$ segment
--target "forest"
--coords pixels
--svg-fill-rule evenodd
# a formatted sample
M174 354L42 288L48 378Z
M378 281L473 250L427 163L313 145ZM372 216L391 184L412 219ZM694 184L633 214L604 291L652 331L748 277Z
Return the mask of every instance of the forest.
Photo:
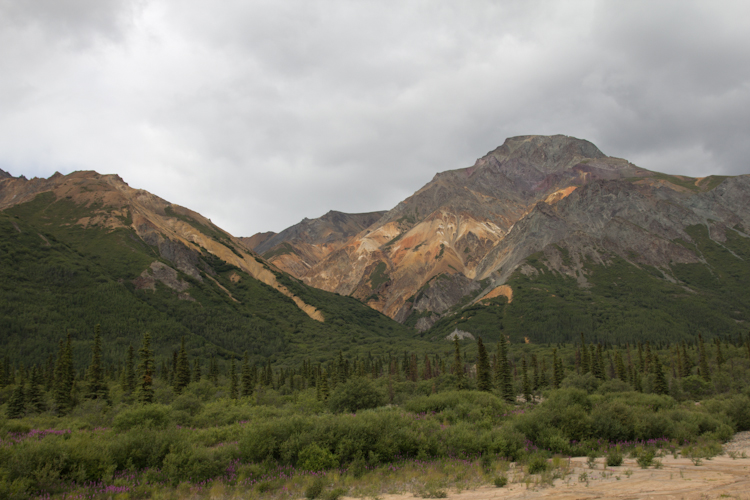
M44 365L20 366L6 355L0 371L0 495L4 498L121 498L212 496L218 491L260 498L366 496L375 485L430 467L435 478L424 484L420 496L441 497L445 487L468 481L504 483L509 462L521 463L530 474L543 474L564 456L604 456L615 465L626 453L649 466L659 453L683 454L698 460L712 458L735 432L750 429L750 336L704 341L624 344L596 343L581 334L577 342L555 344L509 343L506 338L485 347L481 339L447 342L442 352L347 356L341 351L324 362L304 360L298 365L251 362L249 355L221 366L213 357L204 365L188 354L184 341L170 359L157 363L149 333L119 361L103 362L102 330L97 324L88 343L88 365L82 369L74 368L71 337L61 338L55 358Z

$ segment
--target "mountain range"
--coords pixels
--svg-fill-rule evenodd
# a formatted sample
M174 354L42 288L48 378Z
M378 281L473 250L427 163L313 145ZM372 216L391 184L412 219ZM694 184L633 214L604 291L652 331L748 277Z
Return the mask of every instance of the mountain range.
M429 351L452 335L497 340L503 334L515 342L568 342L584 336L593 341L626 342L742 335L750 320L750 176L696 178L658 173L605 154L589 141L560 135L512 137L467 168L438 173L426 185L388 211L354 214L332 211L281 231L237 238L218 227L206 217L127 184L118 176L86 171L29 180L0 171L0 347L30 363L43 362L56 352L58 341L69 332L77 345L88 346L94 324L102 324L106 359L119 360L129 344L137 346L145 329L153 333L158 355L168 358L184 337L192 356L238 359L246 352L256 362L271 360L292 366L304 359L323 360L342 351L346 356ZM78 363L84 365L85 349L80 348Z
M721 280L725 263L711 262L705 244L724 250L736 260L729 263L747 272L746 252L750 225L750 176L694 178L653 172L620 158L608 157L589 141L559 135L555 136L524 136L510 138L470 167L439 173L425 186L387 212L352 216L337 214L337 220L379 218L356 234L333 230L330 214L312 221L306 220L253 247L271 262L314 287L353 296L393 318L426 332L442 319L460 315L463 309L503 296L508 303L519 298L513 282L533 275L544 281L546 275L568 278L575 288L596 298L599 291L593 284L595 272L616 262L648 276L638 276L639 286L675 286L684 292L717 301L705 284L692 282L680 273L685 269ZM747 321L747 299L732 298L734 323ZM326 234L325 243L319 243L310 228L315 228L314 234ZM615 324L604 328L612 333ZM451 324L461 325L460 317Z

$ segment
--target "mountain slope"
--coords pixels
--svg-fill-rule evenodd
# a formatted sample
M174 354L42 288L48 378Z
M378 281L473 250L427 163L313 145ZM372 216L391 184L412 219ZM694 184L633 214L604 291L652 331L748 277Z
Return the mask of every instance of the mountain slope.
M338 350L389 352L395 339L414 343L409 330L355 300L304 286L244 248L238 240L193 211L171 204L147 192L130 188L118 176L103 176L93 172L78 172L65 176L57 174L48 179L3 178L0 182L0 322L4 330L0 345L5 352L16 352L25 363L42 362L57 350L57 341L70 331L77 346L89 346L94 324L100 323L105 341L105 359L120 359L128 344L137 346L144 331L151 331L158 354L168 357L184 335L194 356L232 358L247 351L256 362L272 357L276 360L327 359ZM85 357L85 349L79 349L79 355Z
M621 159L608 157L590 142L564 136L521 136L507 139L503 145L479 160L471 167L437 174L432 181L299 277L316 287L350 295L423 332L439 321L430 337L447 334L445 325L459 325L465 312L513 298L503 309L521 310L528 295L514 291L513 284L523 282L521 269L544 281L550 271L572 280L580 289L595 295L601 290L592 284L617 262L661 281L648 285L657 289L667 284L689 289L704 306L715 299L710 290L688 285L676 270L684 266L721 274L726 269L710 264L696 243L695 228L705 227L711 244L723 245L730 236L741 249L750 228L750 176L697 178L654 173ZM742 271L748 264L737 249L721 266L738 266ZM537 254L546 256L541 267L527 265ZM495 324L495 333L502 322L496 318L482 327ZM745 321L743 312L731 321ZM740 301L730 301L745 311ZM524 328L539 329L527 322ZM588 310L588 323L595 312Z
M255 251L279 268L296 276L303 276L316 264L338 249L349 239L379 220L385 212L377 212L357 214L350 214L334 211L330 211L321 217L314 219L304 219L299 223L286 229L280 233L259 233L248 238L241 239L249 248Z

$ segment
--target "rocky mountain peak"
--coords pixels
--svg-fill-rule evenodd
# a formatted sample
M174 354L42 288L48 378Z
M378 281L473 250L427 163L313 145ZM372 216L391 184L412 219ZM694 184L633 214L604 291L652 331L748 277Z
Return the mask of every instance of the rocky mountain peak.
M496 162L502 164L513 160L531 165L537 170L546 174L567 170L584 160L607 158L594 144L589 141L563 135L544 136L538 135L529 135L507 138L502 145L477 161L475 167Z

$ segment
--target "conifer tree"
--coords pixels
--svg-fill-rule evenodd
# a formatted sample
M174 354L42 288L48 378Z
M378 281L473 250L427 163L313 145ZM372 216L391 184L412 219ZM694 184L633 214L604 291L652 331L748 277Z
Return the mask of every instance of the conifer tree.
M532 383L531 381L533 391L538 391L540 387L540 381L538 361L536 354L531 354L531 363L533 372L532 379Z
M432 372L432 368L430 360L428 355L425 355L424 364L423 376L423 380L428 380L432 378L433 378Z
M210 380L216 385L218 381L218 377L219 373L218 364L215 358L215 355L212 355L209 362L209 371L208 375Z
M57 364L55 370L55 377L54 398L58 413L63 414L70 410L73 404L72 395L73 386L72 365L72 342L70 333L68 333L64 344L61 340L59 347L59 352Z
M234 358L232 358L230 364L230 399L238 399L238 379L235 365Z
M501 393L503 399L507 402L515 402L515 394L511 377L510 365L509 365L507 357L508 351L507 340L504 334L500 336L497 349L498 367L498 373L496 374L497 386Z
M594 357L593 368L593 373L595 377L601 380L605 380L605 376L603 364L602 344L597 344ZM593 351L593 345L592 348Z
M489 358L480 336L477 336L478 357L477 364L477 389L481 391L492 391L492 384L490 371Z
M539 386L540 388L544 388L548 386L549 384L547 377L547 372L546 357L542 358L540 373L540 379Z
M322 370L321 379L319 383L320 389L320 396L322 401L327 401L329 395L328 376L326 370Z
M108 388L104 378L104 374L101 359L101 326L97 324L94 331L94 339L92 347L92 360L86 376L88 383L87 390L85 396L88 399L99 399L108 401Z
M247 351L245 351L243 356L242 373L242 396L252 396L254 387L253 379L249 361L249 356Z
M26 406L34 413L41 413L46 411L47 407L42 388L43 378L41 369L38 369L36 365L35 365L32 370L31 378L29 388L26 394Z
M418 378L418 370L416 354L411 354L410 358L409 369L409 379L413 382L417 382Z
M638 345L638 351L637 349L638 357L638 364L637 368L639 373L644 373L645 369L645 365L643 357L643 350L641 342L639 340Z
M0 364L0 389L6 387L7 383L6 370L7 356L4 356L3 363Z
M452 370L453 374L457 377L457 385L458 389L462 389L465 387L464 382L464 376L463 363L461 355L459 342L458 335L454 335L454 361L452 366Z
M532 396L531 395L531 385L529 380L527 367L526 356L524 355L522 359L522 386L523 390L524 398L527 403L531 401Z
M563 369L562 364L557 354L557 348L553 348L553 386L555 389L559 388L563 378Z
M122 377L121 384L123 391L130 396L136 389L136 377L134 367L134 350L132 344L129 345L127 358Z
M718 368L721 369L725 361L721 348L721 342L720 340L717 336L714 340L716 347L717 352L716 356L716 360Z
M584 336L583 332L581 332L581 355L580 353L581 359L581 374L584 375L592 370L591 369L590 358L588 350L585 343Z
M154 370L154 365L153 352L151 349L151 337L149 332L145 332L143 338L141 347L139 350L140 363L138 369L140 380L138 388L138 401L145 404L152 403L154 398L153 382Z
M618 351L615 356L616 370L616 374L618 378L622 381L626 381L627 377L627 372L621 355L619 351Z
M682 354L681 358L682 362L682 367L681 376L682 378L690 376L693 366L692 361L688 354L687 349L687 344L683 339L682 346Z
M655 376L654 383L654 393L661 395L668 394L668 387L666 379L661 362L656 354L654 354L653 359L653 372Z
M199 358L195 358L194 361L193 366L194 364L193 371L193 382L198 382L201 380L202 376L200 360Z
M181 394L182 390L190 384L190 366L185 346L185 339L183 335L181 342L181 346L176 359L176 363L174 379L174 390L176 394Z
M23 417L25 412L25 404L26 400L23 380L20 380L16 385L7 404L6 413L7 418L14 419Z
M711 380L710 372L709 371L707 357L704 343L700 332L698 336L699 346L699 368L701 377L707 382Z

